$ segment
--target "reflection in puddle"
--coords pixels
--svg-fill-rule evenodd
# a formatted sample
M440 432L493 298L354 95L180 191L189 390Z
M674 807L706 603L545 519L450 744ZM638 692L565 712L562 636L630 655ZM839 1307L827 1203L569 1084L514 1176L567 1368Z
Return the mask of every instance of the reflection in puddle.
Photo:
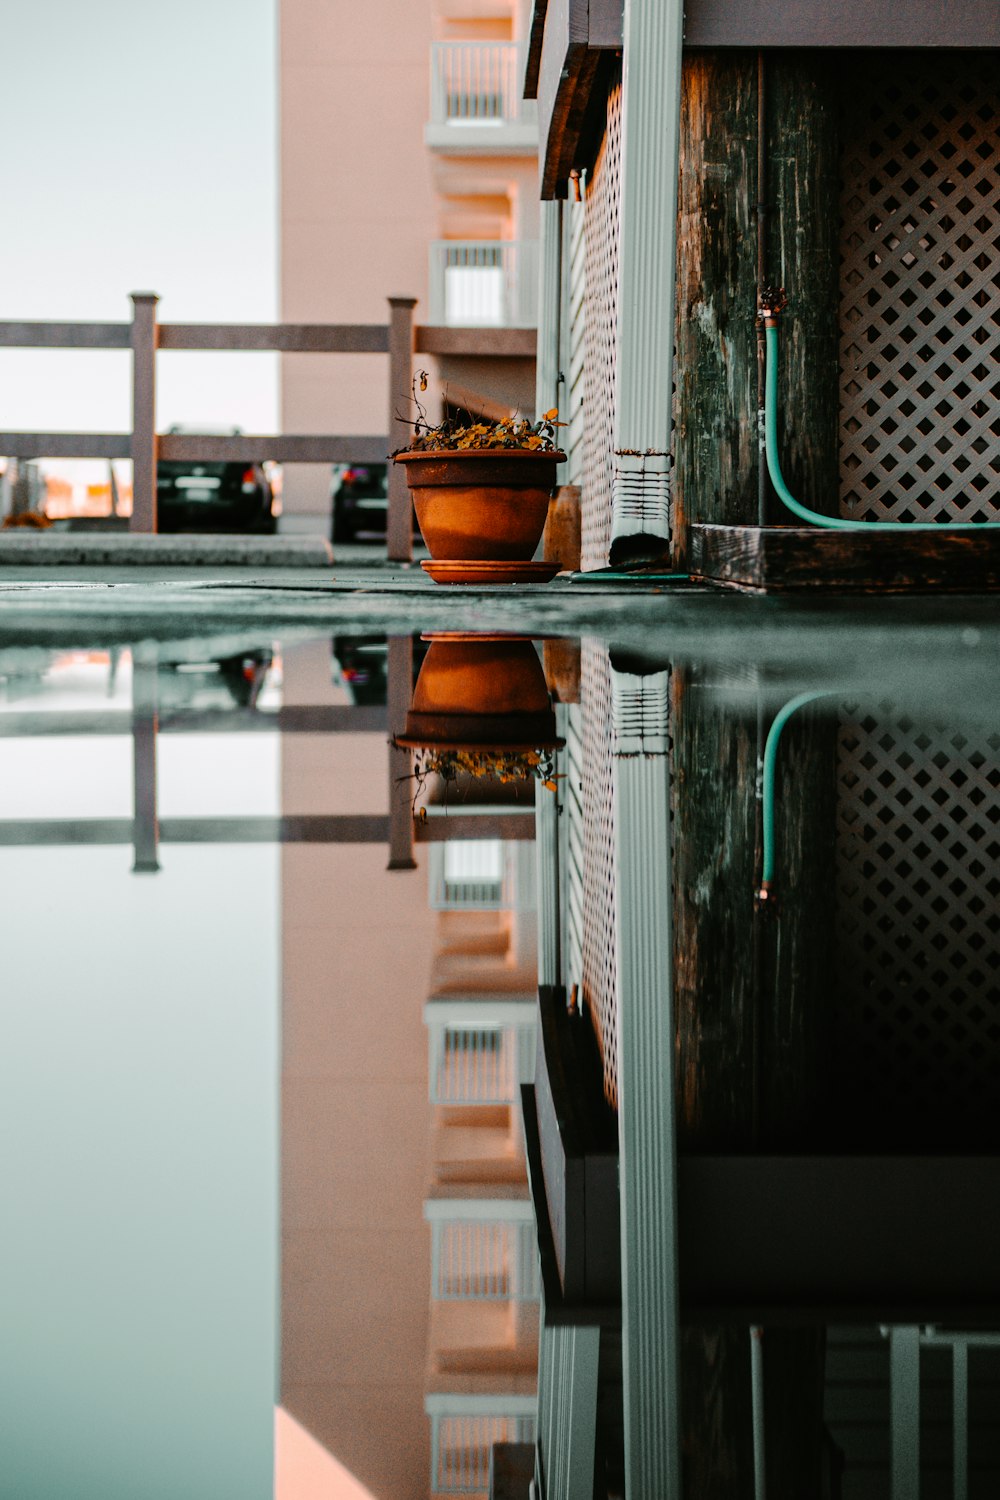
M986 670L915 686L909 663L828 681L779 679L770 668L563 640L437 634L422 640L349 635L198 653L71 653L0 672L0 845L4 922L5 1351L1 1493L16 1496L257 1496L486 1494L536 1496L622 1495L643 1447L671 1444L687 1495L993 1495L1000 1466L995 1104L1000 1028L1000 706Z

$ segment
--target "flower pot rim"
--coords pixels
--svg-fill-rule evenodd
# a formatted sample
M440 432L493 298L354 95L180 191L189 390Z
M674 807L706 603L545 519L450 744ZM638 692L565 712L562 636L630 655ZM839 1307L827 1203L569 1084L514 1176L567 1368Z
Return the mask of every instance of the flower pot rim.
M555 737L539 740L499 744L465 740L436 740L405 735L393 736L393 743L396 747L411 749L425 749L433 751L453 751L475 753L495 751L500 754L517 754L565 748L565 738Z
M392 462L404 463L420 461L465 460L504 459L546 461L560 463L567 461L567 454L560 449L550 450L492 447L461 449L424 449L418 450L406 449L392 455Z

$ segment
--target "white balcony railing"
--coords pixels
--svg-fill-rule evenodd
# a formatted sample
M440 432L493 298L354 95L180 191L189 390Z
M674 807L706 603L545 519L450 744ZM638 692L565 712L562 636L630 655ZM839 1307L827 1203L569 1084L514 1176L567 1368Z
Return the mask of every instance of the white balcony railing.
M529 1221L456 1219L435 1220L432 1225L432 1296L438 1301L537 1301L540 1293L540 1277L534 1223Z
M521 95L522 67L520 47L514 42L444 42L432 44L431 125L452 125L462 128L481 128L488 131L525 122L527 112Z
M505 906L505 846L501 840L455 840L431 845L429 862L430 908L438 910L499 910Z
M514 1102L518 1080L517 1059L517 1033L512 1029L488 1028L446 1028L431 1035L432 1056L431 1103L440 1105L507 1104Z
M533 1077L537 1025L535 1000L498 996L481 996L468 1001L451 997L430 999L423 1016L428 1030L429 1054L429 1097L432 1104L446 1106L495 1105L511 1104L518 1100L520 1083Z
M430 323L436 325L512 327L535 327L537 322L539 262L537 241L436 241L430 247Z
M426 1397L425 1405L432 1427L431 1490L433 1494L486 1494L489 1483L490 1449L495 1442L534 1442L536 1427L536 1397L493 1395L433 1395Z

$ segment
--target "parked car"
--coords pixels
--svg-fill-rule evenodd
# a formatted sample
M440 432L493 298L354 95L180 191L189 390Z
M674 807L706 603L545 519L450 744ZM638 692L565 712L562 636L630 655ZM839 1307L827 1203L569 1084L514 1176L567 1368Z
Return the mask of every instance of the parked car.
M158 529L162 532L197 531L229 531L274 534L277 529L273 487L263 464L239 462L198 462L169 460L157 464L157 503Z
M163 710L200 710L223 709L234 705L241 708L255 708L274 660L271 651L263 649L251 649L230 657L202 659L162 659L159 668L159 704Z
M362 465L352 465L335 472L331 488L332 510L332 524L331 539L334 544L354 541L364 533L380 539L386 536L388 516L388 464L384 462Z

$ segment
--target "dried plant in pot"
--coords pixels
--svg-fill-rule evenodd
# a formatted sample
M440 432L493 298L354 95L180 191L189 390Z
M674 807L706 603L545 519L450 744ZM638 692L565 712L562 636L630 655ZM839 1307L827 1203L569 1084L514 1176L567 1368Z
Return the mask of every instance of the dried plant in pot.
M434 427L427 422L417 391L427 388L425 373L415 379L413 396L418 412L410 445L393 454L394 461L404 465L422 535L434 562L474 562L494 564L529 564L543 533L557 467L567 456L555 447L556 412L550 412L534 423L512 417L494 423L448 417Z

